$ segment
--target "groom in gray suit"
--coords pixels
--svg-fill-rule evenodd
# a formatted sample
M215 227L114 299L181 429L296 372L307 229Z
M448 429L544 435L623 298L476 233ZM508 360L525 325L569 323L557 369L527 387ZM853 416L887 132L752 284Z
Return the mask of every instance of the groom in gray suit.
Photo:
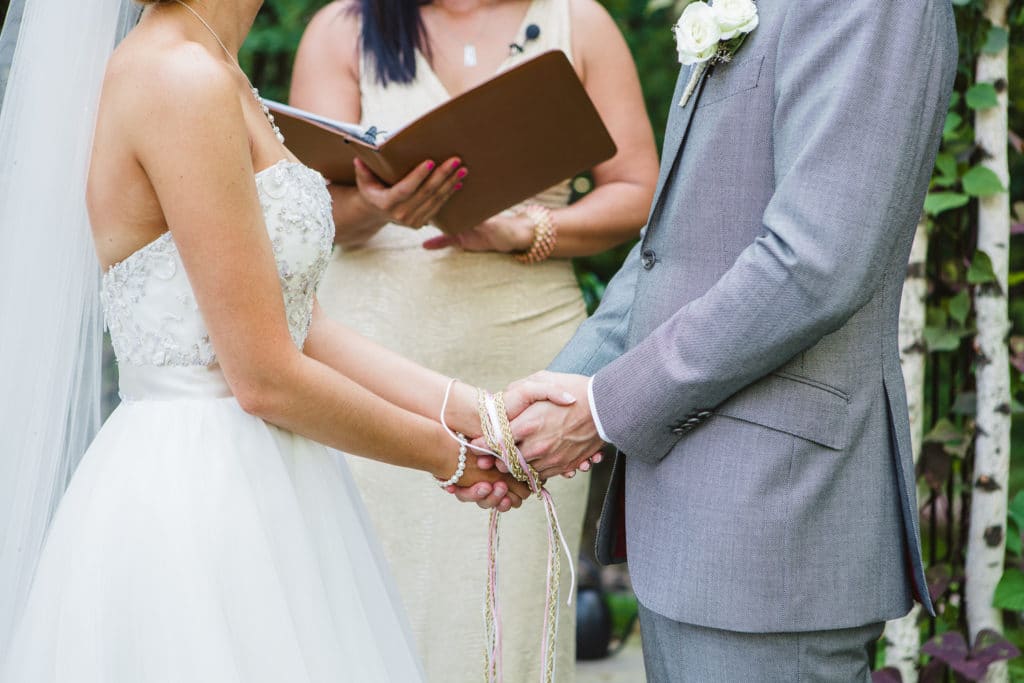
M915 598L931 609L922 566L906 401L897 345L898 310L909 251L937 151L956 67L957 39L949 0L760 0L760 22L730 63L715 66L684 106L679 106L691 69L680 73L665 140L660 181L647 227L595 313L556 360L549 375L582 399L569 409L536 403L512 423L524 454L548 477L574 468L607 441L619 450L599 532L599 560L628 562L640 607L647 676L655 683L869 681L866 646L879 637L885 620L906 614Z

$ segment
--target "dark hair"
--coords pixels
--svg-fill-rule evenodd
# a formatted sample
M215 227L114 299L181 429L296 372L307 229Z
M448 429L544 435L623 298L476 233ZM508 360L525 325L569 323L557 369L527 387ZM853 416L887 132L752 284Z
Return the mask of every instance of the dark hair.
M431 0L358 0L358 11L361 17L361 42L364 56L369 57L367 64L374 69L376 81L385 86L390 82L409 83L416 78L416 50L420 49L429 54L425 29L420 13L420 7Z

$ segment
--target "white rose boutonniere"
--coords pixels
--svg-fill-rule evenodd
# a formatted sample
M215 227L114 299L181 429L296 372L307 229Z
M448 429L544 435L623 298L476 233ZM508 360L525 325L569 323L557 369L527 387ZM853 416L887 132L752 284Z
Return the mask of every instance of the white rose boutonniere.
M729 62L740 47L748 34L757 27L759 20L755 0L714 0L713 4L701 0L687 5L673 29L680 61L683 65L696 65L678 106L684 107L707 72L710 65Z
M715 0L714 4L711 9L720 29L722 40L730 40L738 35L750 33L758 24L758 14L756 6L753 0Z
M704 2L696 2L687 6L673 29L676 40L680 64L687 65L706 61L714 55L718 48L722 36L718 21L715 16L712 8Z

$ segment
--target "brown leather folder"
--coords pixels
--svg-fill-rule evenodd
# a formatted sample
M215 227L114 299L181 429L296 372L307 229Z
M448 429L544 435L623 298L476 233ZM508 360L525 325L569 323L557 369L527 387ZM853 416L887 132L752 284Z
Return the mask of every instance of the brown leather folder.
M400 129L384 135L374 130L337 122L268 101L290 148L301 160L336 183L354 184L353 158L357 156L385 182L394 184L427 158L439 162L458 155L470 172L464 187L451 198L434 219L439 228L451 233L462 231L566 179L591 168L615 155L616 147L564 52L552 50L519 64L438 107Z

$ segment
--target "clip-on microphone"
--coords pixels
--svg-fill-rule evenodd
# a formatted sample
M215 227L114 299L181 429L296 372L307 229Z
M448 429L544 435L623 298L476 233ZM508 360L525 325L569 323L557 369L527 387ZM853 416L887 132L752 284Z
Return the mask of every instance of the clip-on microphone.
M541 30L539 26L535 24L529 24L525 30L525 36L522 44L516 43L509 44L510 54L514 55L523 53L527 44L532 41L538 39L541 33Z

